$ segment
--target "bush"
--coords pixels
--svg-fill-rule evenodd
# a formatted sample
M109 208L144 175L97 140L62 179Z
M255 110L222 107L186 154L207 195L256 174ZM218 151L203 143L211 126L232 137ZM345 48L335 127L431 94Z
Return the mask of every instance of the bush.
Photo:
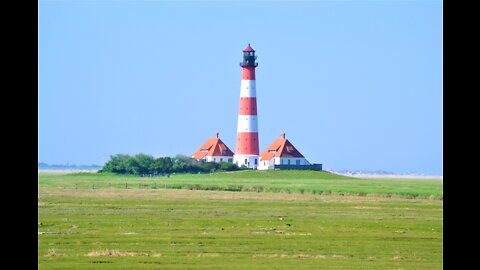
M120 174L147 175L153 175L177 173L210 173L218 171L231 171L242 170L236 164L225 162L220 163L200 161L193 158L182 155L178 155L173 158L169 157L161 157L156 159L152 156L141 153L134 156L123 154L110 155L110 158L99 172L110 172Z
M240 169L236 164L225 162L221 162L219 165L220 170L225 171L235 171Z

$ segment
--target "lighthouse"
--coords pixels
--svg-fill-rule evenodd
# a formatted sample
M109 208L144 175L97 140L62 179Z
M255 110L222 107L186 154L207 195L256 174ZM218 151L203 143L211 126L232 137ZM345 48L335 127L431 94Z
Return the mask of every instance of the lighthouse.
M239 64L242 68L242 75L240 91L240 100L238 120L237 130L236 153L234 156L234 162L239 166L243 165L250 168L257 169L259 162L259 147L258 124L257 112L256 93L255 69L258 65L255 54L255 50L249 44L243 51L243 61Z

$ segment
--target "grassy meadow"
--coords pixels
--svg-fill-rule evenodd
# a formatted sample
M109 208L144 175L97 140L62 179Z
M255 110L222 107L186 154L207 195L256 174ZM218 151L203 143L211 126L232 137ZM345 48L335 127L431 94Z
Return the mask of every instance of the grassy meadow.
M169 177L146 178L105 174L82 173L76 174L38 174L38 269L318 269L442 269L443 255L443 180L387 179L357 179L321 172L299 171L272 171L266 172L245 171L202 175L173 175Z
M201 190L240 191L253 191L309 193L320 194L352 194L357 195L378 194L386 196L393 195L416 197L430 197L443 198L443 181L436 179L361 179L349 177L318 171L271 171L244 171L203 174L173 174L168 177L164 176L154 177L142 177L130 175L118 175L106 173L46 174L40 174L39 187L70 188L140 188L155 189L159 188Z

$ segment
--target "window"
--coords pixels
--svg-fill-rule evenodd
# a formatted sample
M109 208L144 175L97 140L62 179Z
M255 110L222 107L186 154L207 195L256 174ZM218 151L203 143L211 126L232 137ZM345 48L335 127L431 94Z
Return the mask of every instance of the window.
M290 159L287 160L288 165L290 165Z
M226 155L227 153L227 151L226 150L222 150L222 155Z
M255 165L257 165L257 159L255 159Z
M300 160L296 160L296 165L300 165Z
M247 164L247 159L245 159L245 164Z
M223 158L220 158L220 162L223 162Z
M228 162L232 162L232 158L228 158Z
M281 159L281 163L283 166L283 159Z
M200 152L208 152L208 149L201 149Z

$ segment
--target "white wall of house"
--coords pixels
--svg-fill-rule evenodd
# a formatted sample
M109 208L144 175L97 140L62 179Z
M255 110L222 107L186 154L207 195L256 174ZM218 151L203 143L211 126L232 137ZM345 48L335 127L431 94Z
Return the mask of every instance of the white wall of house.
M260 162L258 168L260 170L264 170L273 169L273 164L274 166L273 159L269 159L271 160L260 160Z
M279 157L275 157L269 160L260 160L260 163L258 169L261 170L273 169L275 164L276 165L312 165L304 158L295 158Z
M214 162L218 163L223 162L228 162L233 163L233 156L205 156L203 160L207 161L208 162Z
M244 165L250 168L257 168L258 170L259 162L259 156L257 155L234 155L234 163L238 165L236 166L242 167L240 166Z
M279 165L310 165L310 163L304 158L296 158L278 157L274 157L274 164Z

